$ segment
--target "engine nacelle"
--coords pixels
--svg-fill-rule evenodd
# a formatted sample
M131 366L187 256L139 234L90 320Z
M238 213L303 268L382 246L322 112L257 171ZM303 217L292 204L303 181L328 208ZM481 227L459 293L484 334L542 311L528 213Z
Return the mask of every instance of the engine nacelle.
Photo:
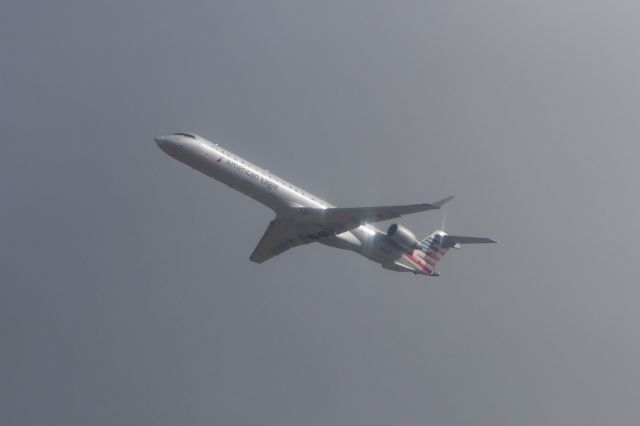
M389 226L387 231L387 235L390 239L403 248L409 250L414 249L419 247L419 243L415 235L407 228L401 225L393 224Z

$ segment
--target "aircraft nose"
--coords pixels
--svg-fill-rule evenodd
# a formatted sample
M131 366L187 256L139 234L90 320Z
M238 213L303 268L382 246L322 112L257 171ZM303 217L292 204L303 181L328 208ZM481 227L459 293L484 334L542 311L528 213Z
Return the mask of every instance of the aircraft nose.
M175 151L177 147L177 143L174 138L169 135L165 136L161 136L153 138L155 142L161 150L170 155L174 151Z
M158 137L155 137L154 140L155 142L161 149L169 143L169 140L167 136L162 136Z

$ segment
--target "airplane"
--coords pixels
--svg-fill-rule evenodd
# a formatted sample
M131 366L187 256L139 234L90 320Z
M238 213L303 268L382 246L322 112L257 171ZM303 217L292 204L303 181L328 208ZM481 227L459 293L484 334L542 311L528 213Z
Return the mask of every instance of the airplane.
M438 229L422 240L418 240L413 232L394 222L385 233L370 224L397 218L404 215L431 210L439 209L451 200L452 196L430 203L366 207L336 207L223 148L198 135L182 132L154 138L160 149L173 158L269 207L275 215L251 255L250 260L257 263L262 263L294 247L316 242L333 247L352 251L380 264L384 269L435 277L441 275L435 271L436 263L452 248L459 248L465 244L496 243L493 239L485 238L450 235Z

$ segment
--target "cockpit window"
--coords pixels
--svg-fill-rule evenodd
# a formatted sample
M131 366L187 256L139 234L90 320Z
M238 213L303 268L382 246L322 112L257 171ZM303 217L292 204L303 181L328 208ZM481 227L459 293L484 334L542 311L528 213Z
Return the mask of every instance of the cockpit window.
M193 134L183 133L174 133L174 135L183 136L190 138L195 140L196 138Z

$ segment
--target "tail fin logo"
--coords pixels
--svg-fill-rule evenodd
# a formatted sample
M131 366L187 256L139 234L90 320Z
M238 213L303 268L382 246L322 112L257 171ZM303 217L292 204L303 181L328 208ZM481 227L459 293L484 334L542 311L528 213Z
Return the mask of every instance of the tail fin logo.
M436 264L447 252L451 247L446 242L445 238L446 234L442 231L436 231L420 242L420 249L416 250L415 254L420 257L423 262L427 265L422 268L432 273Z

